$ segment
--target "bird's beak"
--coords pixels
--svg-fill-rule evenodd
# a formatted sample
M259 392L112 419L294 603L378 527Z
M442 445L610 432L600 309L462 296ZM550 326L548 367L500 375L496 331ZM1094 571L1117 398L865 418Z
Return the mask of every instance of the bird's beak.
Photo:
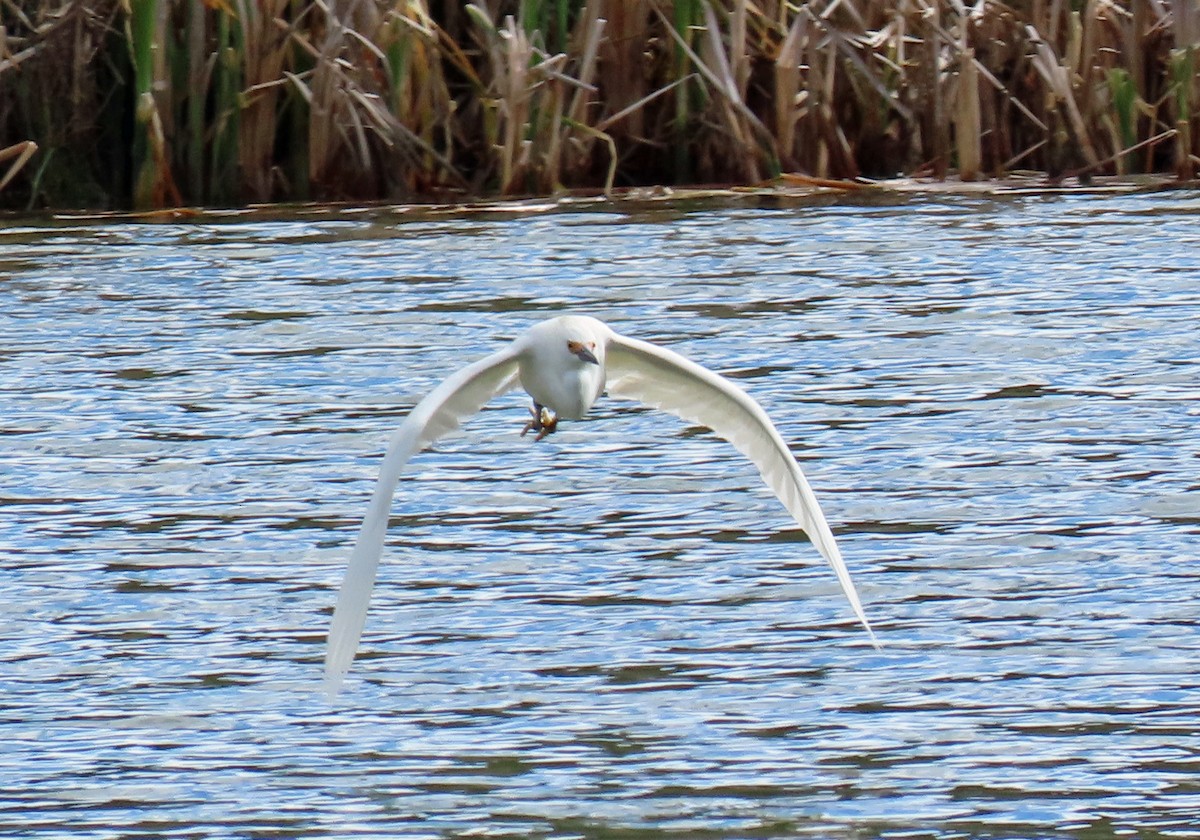
M579 342L569 342L569 350L577 356L581 360L585 362L598 365L599 361L592 350L589 346Z

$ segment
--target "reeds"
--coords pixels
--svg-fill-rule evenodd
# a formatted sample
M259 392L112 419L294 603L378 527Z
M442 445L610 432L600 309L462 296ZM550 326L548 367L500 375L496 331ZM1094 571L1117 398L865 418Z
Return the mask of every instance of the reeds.
M1 175L2 200L12 205L124 205L221 204L311 199L409 199L440 195L524 194L660 183L755 183L789 171L820 178L908 175L998 177L1020 167L1059 176L1162 171L1193 178L1200 138L1196 48L1200 41L1200 13L1194 0L1041 0L1010 3L958 0L756 0L338 0L2 0L0 6L0 153L13 161Z
M37 150L37 145L31 141L22 141L0 150L0 164L8 164L0 177L0 191L8 184L28 161Z

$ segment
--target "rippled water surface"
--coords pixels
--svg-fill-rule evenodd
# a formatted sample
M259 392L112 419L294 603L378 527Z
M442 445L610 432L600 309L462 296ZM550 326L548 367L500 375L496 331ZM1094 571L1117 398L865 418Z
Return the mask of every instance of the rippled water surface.
M0 224L0 835L15 837L891 837L1200 837L1200 565L1200 196L1168 195L909 199L879 206L689 208L421 217L396 212L166 224L83 220ZM450 372L560 309L586 311L736 378L762 402L798 455L825 508L883 646L873 650L820 558L732 446L668 417L611 401L537 445L517 434L528 415L523 394L509 394L411 465L401 486L365 641L344 693L332 702L319 691L324 629L388 436L411 405Z

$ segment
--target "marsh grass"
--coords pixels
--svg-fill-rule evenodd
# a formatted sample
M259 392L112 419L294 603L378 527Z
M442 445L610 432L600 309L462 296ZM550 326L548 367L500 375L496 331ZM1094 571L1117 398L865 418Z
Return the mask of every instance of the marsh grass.
M666 183L753 183L794 172L819 180L907 175L1000 177L1015 168L1043 170L1052 176L1162 172L1193 178L1200 139L1195 47L1200 41L1200 13L1194 0L1034 0L1008 3L956 0L817 0L484 0L438 3L410 0L1 0L0 13L0 199L11 206L228 204L250 202L530 194Z

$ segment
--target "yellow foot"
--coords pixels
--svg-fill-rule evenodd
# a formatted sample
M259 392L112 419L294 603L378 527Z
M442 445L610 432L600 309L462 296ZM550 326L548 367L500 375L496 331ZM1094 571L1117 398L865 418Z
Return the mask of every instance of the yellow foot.
M557 424L557 417L544 407L531 408L532 419L526 423L521 433L522 438L530 431L537 431L535 442L539 441L556 430Z
M542 421L541 428L535 439L535 442L539 441L556 431L558 419L544 410Z

